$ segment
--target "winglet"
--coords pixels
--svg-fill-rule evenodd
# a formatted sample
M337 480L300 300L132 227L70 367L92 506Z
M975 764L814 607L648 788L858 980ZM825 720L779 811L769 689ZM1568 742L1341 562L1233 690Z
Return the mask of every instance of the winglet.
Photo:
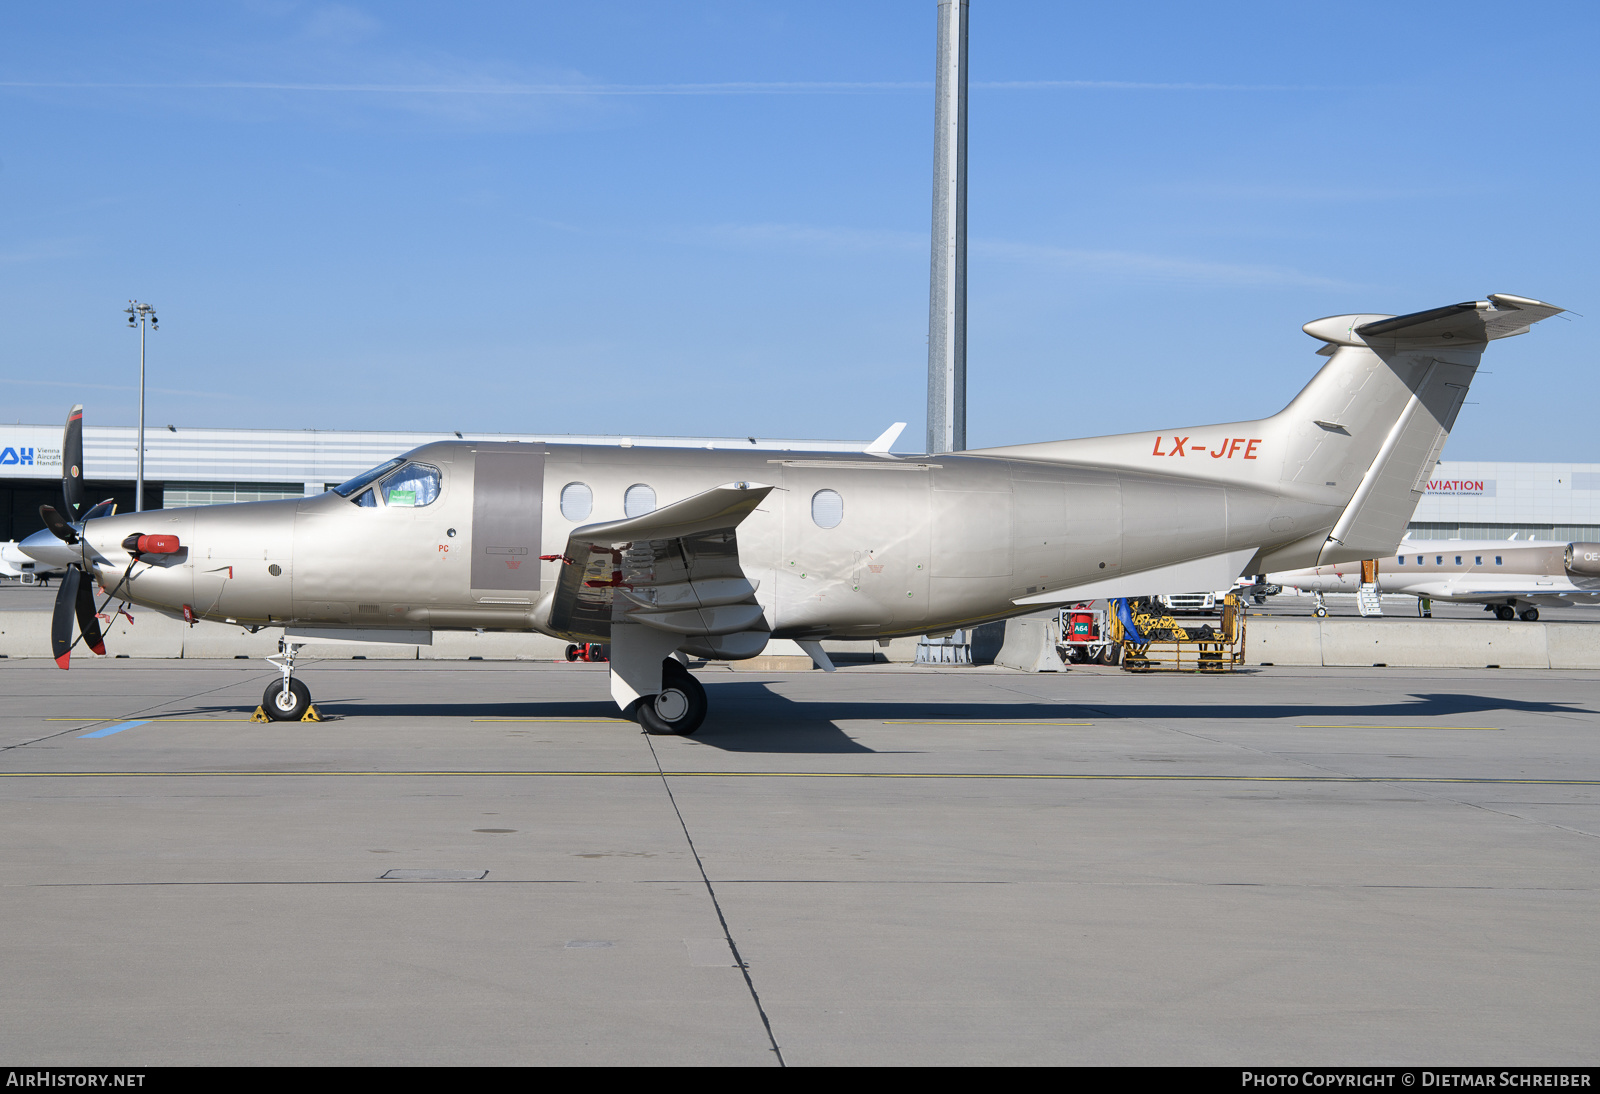
M889 456L891 446L897 439L906 426L906 422L896 422L887 429L864 449L864 453L879 456Z

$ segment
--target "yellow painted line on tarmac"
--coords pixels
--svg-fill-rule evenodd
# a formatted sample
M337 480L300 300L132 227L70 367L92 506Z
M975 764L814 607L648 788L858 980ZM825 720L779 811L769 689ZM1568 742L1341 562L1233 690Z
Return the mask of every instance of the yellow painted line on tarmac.
M1295 728L1310 729L1397 729L1450 730L1473 731L1502 731L1500 727L1473 727L1410 725L1331 724L1325 725L1308 725L1296 725Z
M1072 726L1081 727L1095 725L1088 722L1070 722L999 720L948 720L916 719L914 720L885 720L880 724L889 725L1007 725L1030 726Z
M874 779L1159 782L1382 784L1400 783L1440 785L1467 784L1561 786L1600 786L1600 779L1544 779L1477 777L1377 776L1264 776L1181 774L1108 774L964 772L816 772L601 770L404 770L382 771L212 771L78 771L0 772L0 778L172 778L261 777L402 778L406 777L511 778L561 777L566 778L658 778L662 777L732 779Z

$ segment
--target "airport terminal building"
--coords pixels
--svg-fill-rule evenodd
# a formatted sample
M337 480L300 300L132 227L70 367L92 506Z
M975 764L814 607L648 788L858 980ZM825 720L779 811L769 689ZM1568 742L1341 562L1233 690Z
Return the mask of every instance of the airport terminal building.
M145 496L148 509L314 495L396 455L429 442L462 438L456 433L225 429L196 429L161 426L146 431ZM1514 463L1443 461L1437 466L1410 526L1413 538L1577 540L1600 541L1600 464ZM19 539L42 528L39 505L61 505L61 425L15 425L0 427L0 541ZM90 502L114 496L123 512L134 505L136 429L90 425L84 435L85 478ZM860 451L870 442L731 438L680 438L468 433L469 440L655 447L744 448L774 451Z

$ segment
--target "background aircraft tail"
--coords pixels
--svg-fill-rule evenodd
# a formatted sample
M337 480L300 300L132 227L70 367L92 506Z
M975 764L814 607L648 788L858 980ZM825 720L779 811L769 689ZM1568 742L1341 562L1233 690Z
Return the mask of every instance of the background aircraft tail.
M1404 534L1467 393L1487 342L1526 332L1532 324L1565 310L1540 301L1497 293L1488 298L1400 316L1342 315L1305 323L1304 331L1327 344L1317 353L1330 358L1283 412L1255 421L990 449L982 454L1100 466L1255 488L1296 503L1297 517L1283 520L1281 541L1265 543L1257 566L1280 569L1391 554Z

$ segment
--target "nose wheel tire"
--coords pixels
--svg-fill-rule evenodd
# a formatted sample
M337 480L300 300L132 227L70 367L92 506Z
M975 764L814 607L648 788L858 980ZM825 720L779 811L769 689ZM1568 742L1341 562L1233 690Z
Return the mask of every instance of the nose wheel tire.
M637 706L636 715L645 732L655 735L690 735L700 727L707 713L708 705L704 687L675 658L664 661L662 690L658 695L644 697Z
M298 721L304 716L311 703L310 691L301 681L291 678L286 689L282 679L275 680L267 688L263 696L262 709L270 720L281 721Z
M1314 615L1318 618L1322 618L1326 617L1328 613L1326 607L1319 606L1314 609Z

